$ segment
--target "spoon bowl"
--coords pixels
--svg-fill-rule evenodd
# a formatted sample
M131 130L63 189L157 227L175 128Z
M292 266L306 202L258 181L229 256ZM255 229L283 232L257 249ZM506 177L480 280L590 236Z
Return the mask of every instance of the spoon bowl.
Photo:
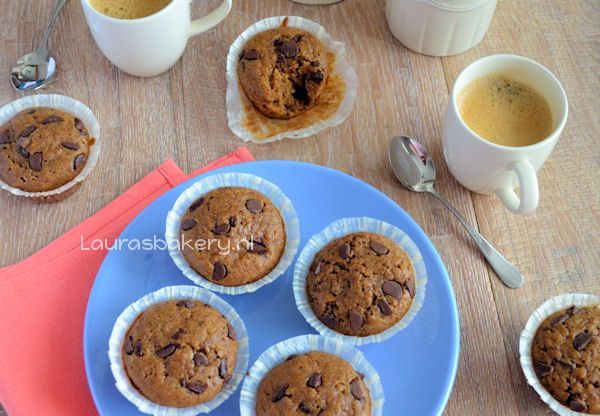
M27 90L31 91L40 88L54 76L56 68L56 63L53 57L49 56L49 54L42 51L38 51L27 54L18 60L16 66L12 68L11 75L11 82L14 88L22 91Z

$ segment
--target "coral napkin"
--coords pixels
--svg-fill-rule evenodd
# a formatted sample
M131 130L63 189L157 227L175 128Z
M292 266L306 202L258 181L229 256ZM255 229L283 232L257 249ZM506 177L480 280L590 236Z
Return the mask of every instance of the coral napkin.
M47 416L84 416L97 414L89 391L84 369L82 340L84 317L88 296L97 272L107 252L79 250L82 236L85 240L97 238L113 242L129 222L146 206L165 192L188 178L172 160L168 160L98 212L38 252L20 263L0 269L0 327L3 333L0 345L0 401L10 416L42 415ZM188 176L191 177L215 168L254 159L248 149L240 148Z

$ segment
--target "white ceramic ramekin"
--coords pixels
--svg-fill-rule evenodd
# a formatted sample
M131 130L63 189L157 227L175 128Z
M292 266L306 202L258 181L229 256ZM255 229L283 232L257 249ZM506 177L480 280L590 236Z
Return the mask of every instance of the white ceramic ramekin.
M482 40L490 25L495 9L497 0L386 0L386 16L390 30L395 37L408 48L420 53L433 56L445 56L459 54L475 46Z

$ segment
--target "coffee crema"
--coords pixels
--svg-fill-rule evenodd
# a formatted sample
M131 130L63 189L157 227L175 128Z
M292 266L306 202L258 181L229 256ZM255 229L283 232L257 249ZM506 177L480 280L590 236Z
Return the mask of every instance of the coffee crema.
M166 7L173 0L90 0L91 6L99 12L103 14L114 18L130 20L146 17L154 14Z
M501 145L514 147L531 145L543 140L551 134L553 126L552 114L546 99L531 86L503 75L493 74L471 81L458 96L457 102L460 114L463 120L476 134L489 141Z

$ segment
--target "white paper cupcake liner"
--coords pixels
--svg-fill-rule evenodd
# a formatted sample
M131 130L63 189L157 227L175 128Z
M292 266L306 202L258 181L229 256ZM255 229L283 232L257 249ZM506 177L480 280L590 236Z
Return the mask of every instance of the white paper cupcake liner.
M230 295L235 295L254 292L263 286L272 282L286 271L292 263L298 248L300 237L299 223L294 206L286 195L275 185L267 180L254 175L241 173L226 173L208 176L197 182L181 194L168 214L166 222L166 239L170 256L185 276L196 284L210 290ZM205 278L194 270L185 259L182 252L179 248L181 219L191 204L203 195L215 189L228 186L248 188L258 191L271 201L280 212L284 222L286 237L286 244L280 260L273 270L264 277L255 282L239 286L225 286L214 283Z
M576 412L558 402L541 384L534 370L531 351L533 340L537 330L544 320L554 313L560 310L565 309L573 305L580 307L596 304L600 304L600 296L588 294L562 294L545 301L529 318L525 327L521 334L519 344L520 362L528 383L533 387L543 401L554 411L560 415L565 416L580 416L589 415L588 413Z
M401 229L382 221L366 217L356 217L354 218L343 218L332 223L319 233L311 237L302 250L296 262L294 273L293 287L295 299L298 309L310 325L322 335L356 345L362 345L385 341L401 330L407 327L421 308L424 302L427 278L426 268L421 254L415 243ZM405 316L395 324L383 332L365 337L350 336L339 333L329 328L318 319L308 302L306 290L306 280L311 265L316 254L332 241L338 238L356 232L369 232L383 235L395 242L407 253L414 269L416 280L416 293L411 306Z
M260 20L249 27L234 41L229 50L226 69L227 85L226 104L229 128L243 141L251 141L259 143L266 143L287 138L297 139L309 137L327 128L339 125L349 116L356 100L358 85L358 79L355 72L346 59L345 44L333 39L322 26L310 20L296 16L278 16ZM280 27L285 18L289 19L286 26L302 29L310 33L322 42L325 47L336 54L336 60L333 73L341 76L345 82L346 88L344 97L339 107L332 117L318 122L305 128L287 131L262 139L258 139L249 131L243 127L242 122L244 115L242 96L244 92L240 89L237 72L237 66L240 54L249 39L260 32Z
M67 112L77 117L82 120L88 130L90 137L95 138L95 142L91 147L88 159L82 171L74 178L69 182L58 188L49 191L37 192L28 192L11 186L0 180L0 188L8 191L17 196L42 198L61 194L85 180L97 164L101 149L100 140L100 126L98 121L90 108L75 99L65 96L54 94L38 94L23 97L5 105L0 108L0 126L7 122L23 110L34 107L49 107Z
M236 391L247 370L249 357L249 340L245 325L235 310L226 302L213 293L195 286L168 286L143 297L126 308L117 319L110 337L108 352L111 370L116 381L116 386L126 399L133 403L142 413L160 416L190 416L209 412L216 408L220 405ZM213 400L196 406L181 408L170 407L157 404L147 399L134 387L125 371L122 358L122 348L127 331L138 316L152 305L175 299L188 299L200 301L211 306L221 312L236 331L237 344L238 350L236 364L232 378L223 390L217 394Z
M371 416L382 416L385 397L383 388L378 373L357 348L334 339L316 335L302 335L285 340L274 345L261 354L248 373L242 386L240 401L240 410L241 416L254 416L256 407L256 397L261 382L267 373L290 356L294 354L301 354L316 351L324 352L336 355L345 360L358 372L365 375L364 381L369 390L372 404Z

